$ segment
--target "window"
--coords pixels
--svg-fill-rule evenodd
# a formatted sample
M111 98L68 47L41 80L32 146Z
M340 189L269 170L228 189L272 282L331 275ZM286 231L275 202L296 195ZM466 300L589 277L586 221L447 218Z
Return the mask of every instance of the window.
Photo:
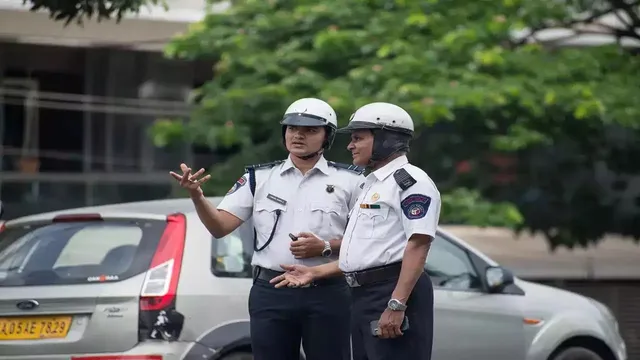
M432 244L425 267L426 272L430 277L435 288L436 287L459 290L463 290L480 289L482 285L479 277L466 251L438 234Z
M232 233L220 239L212 238L212 250L211 269L214 274L219 277L231 277L252 278L252 272L251 261L253 253L253 225L251 221L247 221Z
M102 221L91 222L58 223L7 229L0 234L0 286L58 285L63 284L79 284L97 282L122 280L147 270L166 223L161 221Z
M96 264L101 264L107 260L107 255L113 257L113 254L119 252L123 257L119 259L118 263L124 268L128 267L133 259L133 254L137 248L142 238L142 231L139 227L116 225L117 226L93 226L84 228L72 235L60 253L53 267L55 269L62 267L77 266L88 266ZM116 249L129 249L127 250L116 251Z

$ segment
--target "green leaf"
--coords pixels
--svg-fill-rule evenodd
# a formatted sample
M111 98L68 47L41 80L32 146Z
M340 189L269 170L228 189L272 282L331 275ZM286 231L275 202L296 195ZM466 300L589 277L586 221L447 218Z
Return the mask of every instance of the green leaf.
M193 141L226 155L211 169L220 180L209 184L208 193L223 194L239 176L243 165L285 157L279 122L288 104L301 97L320 97L334 106L342 127L356 108L372 101L388 101L403 107L411 114L417 131L410 152L412 162L427 171L441 189L443 202L442 221L480 225L515 226L543 232L553 244L592 243L609 231L640 236L640 225L627 207L611 205L626 203L603 190L604 177L617 184L640 173L638 162L629 161L640 155L640 91L640 58L619 46L563 47L554 42L530 43L512 38L515 30L559 27L574 21L575 14L611 10L612 2L580 2L570 4L550 0L536 1L508 0L494 1L380 0L236 0L227 14L207 14L204 20L191 26L187 33L176 36L166 50L167 57L211 61L216 76L198 90L198 104L182 134L172 124L156 123L153 141L161 146L174 141ZM339 136L328 158L350 162L346 138ZM604 162L617 169L619 175L593 175ZM634 27L625 33L634 34Z

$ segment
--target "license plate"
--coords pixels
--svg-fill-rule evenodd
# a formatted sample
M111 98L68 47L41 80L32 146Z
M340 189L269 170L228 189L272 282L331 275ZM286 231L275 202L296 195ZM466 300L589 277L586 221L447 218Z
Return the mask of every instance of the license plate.
M60 316L58 317L28 317L0 318L0 341L5 340L22 340L41 339L62 338L66 337L72 322L72 316Z

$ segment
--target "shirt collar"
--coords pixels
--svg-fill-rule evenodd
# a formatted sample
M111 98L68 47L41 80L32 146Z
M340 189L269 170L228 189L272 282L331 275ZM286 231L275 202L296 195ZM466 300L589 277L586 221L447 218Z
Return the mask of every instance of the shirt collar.
M394 172L399 169L404 165L408 164L408 159L405 154L401 156L396 158L391 161L385 165L381 168L376 170L371 173L380 181L385 179Z
M325 159L323 155L322 154L314 166L311 170L316 169L323 173L323 174L328 175L329 173L329 168L327 160ZM291 159L291 155L289 155L289 156L283 164L282 163L280 174L283 174L288 171L294 168L295 168L295 166L292 161Z

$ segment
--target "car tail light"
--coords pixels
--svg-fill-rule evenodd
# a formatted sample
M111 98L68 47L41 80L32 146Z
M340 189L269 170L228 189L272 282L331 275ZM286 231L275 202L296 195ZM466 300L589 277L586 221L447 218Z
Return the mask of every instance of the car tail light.
M4 221L0 221L0 233L2 233L5 229L6 226L5 225Z
M102 221L103 219L100 214L61 214L63 215L58 215L54 217L52 221L55 223L62 222L71 222L94 221Z
M141 310L145 311L154 310L162 310L169 306L175 299L183 254L186 230L186 222L183 214L167 216L167 225L158 245L157 250L153 258L142 287L140 303Z
M149 269L144 280L140 297L140 307L141 335L156 338L154 334L159 333L158 326L163 326L170 322L176 323L182 321L178 318L182 316L175 311L175 302L185 243L186 227L186 217L182 214L174 214L167 217L167 224L158 244ZM179 324L178 334L181 330L182 324Z

